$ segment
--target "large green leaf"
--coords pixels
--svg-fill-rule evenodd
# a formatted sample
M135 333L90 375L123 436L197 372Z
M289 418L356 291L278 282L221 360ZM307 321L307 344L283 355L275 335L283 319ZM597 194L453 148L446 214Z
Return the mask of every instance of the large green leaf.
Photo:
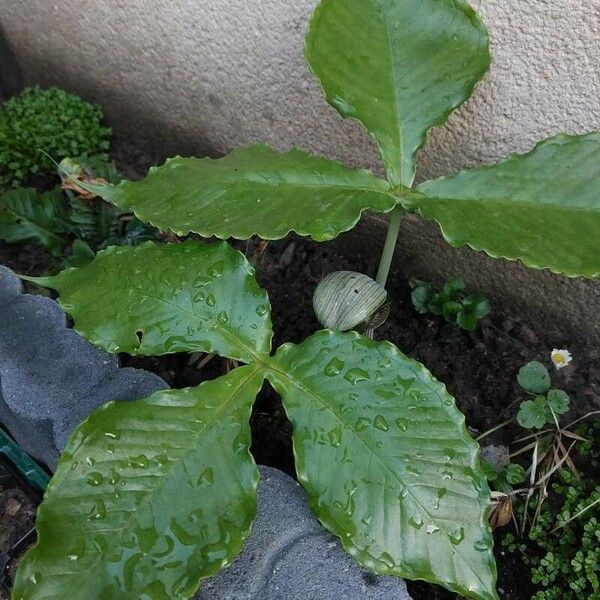
M465 244L494 256L522 260L528 267L545 268L570 276L597 277L600 273L600 132L579 136L560 135L541 142L529 154L512 156L495 165L460 172L456 175L427 182L418 187L419 193L412 199L423 217L435 219L440 225L445 239L455 247Z
M451 112L469 97L476 83L488 69L490 61L486 29L470 6L462 0L322 0L312 18L306 40L306 55L311 68L322 84L328 101L345 117L353 117L361 121L375 138L393 184L412 185L415 171L415 154L424 142L426 133L431 127L442 124Z
M238 149L219 160L174 157L160 167L150 169L147 177L139 182L126 181L117 186L82 185L126 211L133 211L139 219L162 229L170 229L179 235L195 232L205 237L248 239L255 234L265 239L280 239L292 231L319 241L329 240L355 226L364 210L387 212L394 208L396 200L389 192L389 184L364 170L353 170L339 163L295 149L280 155L264 145Z
M453 399L422 365L406 357L388 342L377 343L353 332L345 334L322 330L299 345L283 345L270 363L267 377L282 396L286 412L294 426L293 442L298 477L308 493L312 508L326 527L340 537L346 550L363 565L378 572L439 583L464 596L486 600L495 598L495 566L486 514L489 501L487 482L479 467L477 444L470 438Z
M53 277L24 278L57 290L61 307L74 318L76 330L95 344L111 352L125 352L131 354L156 355L186 351L216 352L224 356L252 363L269 354L272 331L268 295L256 283L253 269L243 255L224 242L209 244L190 240L180 244L155 245L152 241L136 247L111 247L97 254L94 260L82 268L65 270Z
M264 375L255 366L247 366L193 389L160 391L140 401L110 403L94 412L71 436L37 515L38 542L20 564L13 592L14 600L62 599L77 600L180 600L192 596L202 578L212 575L238 555L255 515L258 472L249 452L250 437L249 420L251 407Z
M59 189L40 194L34 189L28 188L18 188L0 194L0 239L10 242L31 242L44 248L55 255L60 255L62 248L67 244L68 239L65 234L69 231L68 214L62 194Z

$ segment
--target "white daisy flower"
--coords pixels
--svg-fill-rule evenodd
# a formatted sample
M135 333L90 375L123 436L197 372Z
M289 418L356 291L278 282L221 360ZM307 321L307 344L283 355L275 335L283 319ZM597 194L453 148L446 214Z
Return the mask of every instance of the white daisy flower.
M565 367L569 365L572 361L572 355L568 350L564 349L553 349L551 353L551 358L552 362L557 370Z

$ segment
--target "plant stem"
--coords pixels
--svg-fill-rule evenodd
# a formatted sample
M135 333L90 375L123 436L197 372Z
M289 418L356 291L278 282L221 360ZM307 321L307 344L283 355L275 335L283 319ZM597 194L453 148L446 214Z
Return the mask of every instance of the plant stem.
M553 533L569 524L569 523L578 518L588 510L596 505L600 503L600 497L586 507L573 516L565 522L559 525L552 529L550 533Z
M495 432L513 422L514 418L511 418L501 423L486 431L480 435L476 438L475 437L476 441L479 441L483 439L489 435Z
M379 265L376 281L383 287L386 285L398 238L403 211L402 207L398 206L391 213L387 234Z

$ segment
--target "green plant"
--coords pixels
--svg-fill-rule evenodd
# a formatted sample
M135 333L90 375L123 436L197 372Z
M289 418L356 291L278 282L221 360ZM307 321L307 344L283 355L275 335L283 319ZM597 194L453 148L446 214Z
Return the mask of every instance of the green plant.
M469 294L465 292L466 286L464 282L458 279L451 279L445 283L441 291L437 292L432 284L421 281L411 281L412 292L411 297L413 305L420 314L427 314L442 315L446 321L468 331L474 330L477 326L479 321L490 312L489 300L483 294Z
M561 389L550 389L550 376L545 366L537 361L531 361L521 368L518 375L519 385L528 393L534 396L534 399L521 402L517 418L518 423L524 428L529 429L533 428L542 429L548 424L558 423L557 417L568 412L570 405L570 397Z
M520 403L516 420L521 427L534 431L513 442L522 446L506 456L507 465L500 468L484 461L483 467L488 480L494 489L492 493L493 505L490 521L493 527L505 526L513 515L513 504L517 496L525 496L525 500L520 509L521 523L513 518L517 530L521 535L525 534L526 526L530 522L530 533L534 532L539 522L552 480L559 472L563 473L568 469L575 478L579 477L571 452L577 443L584 444L580 452L589 454L589 443L574 431L574 426L587 418L597 415L599 411L593 411L566 425L561 424L561 417L569 411L570 399L567 393L559 389L551 389L550 374L544 365L536 361L530 361L519 370L517 380L522 389L533 396L533 400L525 400ZM553 349L551 359L557 368L562 368L571 361L571 354L566 350ZM531 451L531 458L527 471L517 462L509 462L511 458L521 457ZM478 441L514 421L510 419L479 436ZM529 473L529 486L514 489L514 485L522 482ZM556 352L561 353L563 360L556 361ZM533 516L528 510L535 506Z
M530 568L532 581L538 590L533 596L532 600L576 600L583 597L589 600L600 600L600 481L598 477L600 470L600 419L578 432L586 439L577 447L582 473L576 474L564 468L559 473L559 481L552 486L553 495L550 502L545 504L534 527L526 538L520 539L512 534L506 534L502 543L512 552L518 552L524 564ZM525 509L521 504L519 511Z
M135 245L156 237L155 231L113 205L98 199L80 196L75 186L62 190L58 187L49 192L39 193L30 188L19 188L0 193L0 239L13 243L30 242L51 253L57 260L57 267L82 266L94 258L96 252L112 245ZM88 159L84 162L66 159L61 162L61 172L96 181L103 180L117 184L121 179L112 163L106 163L98 159Z
M55 289L80 334L111 352L152 355L180 352L214 353L247 364L193 389L163 391L133 403L111 403L92 414L72 435L37 517L38 543L21 562L13 593L16 600L48 597L185 598L193 594L201 579L218 571L238 553L254 516L258 473L250 455L249 412L265 378L277 390L292 424L297 474L318 517L360 564L376 572L434 581L470 598L497 599L492 541L487 519L490 497L474 443L452 398L424 367L387 342L376 342L355 332L319 331L298 345L286 344L271 353L270 303L246 258L224 242L210 244L188 239L182 243L107 248L86 266L34 281ZM292 231L324 242L353 227L366 209L392 214L376 283L385 287L402 216L408 211L439 220L447 240L571 275L600 275L598 224L598 134L554 137L526 155L414 187L415 155L430 127L441 124L452 110L465 101L489 65L488 34L474 11L463 0L323 0L313 15L306 42L307 57L328 98L343 116L357 117L377 140L388 174L388 181L296 149L281 155L262 145L238 150L219 160L176 157L151 170L145 180L111 185L77 184L161 229L180 235L278 239Z
M19 95L8 100L0 109L0 186L11 186L16 187L23 184L29 176L40 173L49 174L54 172L54 165L49 155L62 159L67 156L84 157L103 154L108 149L111 130L102 125L102 111L98 106L86 102L77 96L55 87L43 90L38 87L27 88Z

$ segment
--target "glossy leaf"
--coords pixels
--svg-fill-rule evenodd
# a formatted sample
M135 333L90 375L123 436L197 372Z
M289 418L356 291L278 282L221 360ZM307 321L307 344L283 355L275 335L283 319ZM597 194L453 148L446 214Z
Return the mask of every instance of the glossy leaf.
M322 84L327 99L343 117L352 117L361 121L375 138L393 184L412 185L415 172L415 153L423 145L428 129L443 123L451 112L471 95L474 86L487 70L490 62L486 29L470 6L461 0L322 0L312 18L306 40L306 55L311 68Z
M201 579L214 574L239 553L255 515L258 472L249 452L250 437L249 420L251 406L262 382L262 373L254 366L238 368L223 377L190 389L160 391L140 401L109 403L92 414L72 435L37 514L38 541L20 564L13 592L13 600L63 599L80 600L184 599L192 596Z
M293 441L298 478L308 493L312 508L326 527L341 538L343 546L361 565L381 573L431 581L471 598L495 599L495 569L491 536L486 517L489 500L487 481L479 467L478 446L469 436L453 399L422 365L406 357L388 342L377 343L354 332L344 334L321 331L299 344L282 346L268 365L267 377L282 396L286 412L294 427Z
M417 188L423 195L414 197L413 202L423 217L436 219L446 240L454 246L468 245L477 250L483 250L492 256L524 261L528 267L543 268L569 276L597 277L600 273L600 132L580 136L560 135L541 142L529 154L512 156L495 165L464 171L454 176L427 182Z
M136 247L111 247L97 254L92 262L79 269L66 270L53 277L24 278L57 290L61 306L75 320L75 329L92 342L110 352L126 352L130 354L157 355L188 351L213 352L246 362L252 362L269 354L272 333L269 301L266 293L255 281L253 269L243 255L224 242L209 244L190 240L180 244L157 245L149 242Z
M0 238L8 242L31 242L47 250L55 256L59 256L63 248L68 242L67 232L69 232L68 213L59 189L40 194L33 188L17 188L0 194Z
M247 239L255 235L265 239L281 239L292 231L319 241L329 240L354 227L363 211L369 209L379 212L389 212L398 202L389 192L389 185L364 170L353 170L339 163L295 149L280 155L264 145L238 149L218 160L175 157L168 160L163 166L150 169L146 178L138 182L126 181L117 186L81 185L125 210L134 212L139 219L162 229L169 229L181 236L193 232L208 237Z
M519 369L517 380L521 388L530 393L535 394L544 394L550 389L551 381L547 368L541 363L537 361L531 361Z

